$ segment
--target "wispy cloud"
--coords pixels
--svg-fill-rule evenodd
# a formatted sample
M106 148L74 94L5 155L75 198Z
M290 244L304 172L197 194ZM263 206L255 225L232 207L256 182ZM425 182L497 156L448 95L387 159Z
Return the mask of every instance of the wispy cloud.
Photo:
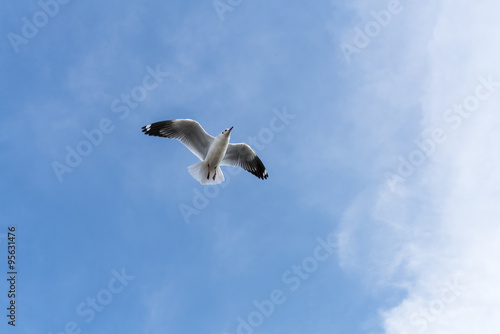
M493 315L500 311L498 282L500 271L497 264L500 259L500 247L497 242L500 231L497 220L500 214L498 184L500 172L500 155L495 147L500 139L499 125L500 92L496 92L462 120L461 126L451 133L448 138L406 184L393 193L384 184L363 193L345 214L339 234L340 260L344 268L368 275L373 288L384 286L398 287L407 292L407 297L391 309L380 311L385 333L469 333L473 332L494 333L499 324ZM421 57L427 62L427 70L418 76L421 90L418 96L404 92L408 87L394 87L394 93L421 100L421 129L444 126L443 111L470 94L477 85L477 78L492 76L493 85L500 85L500 74L494 70L500 53L495 32L500 25L494 15L500 8L497 2L484 0L474 4L463 2L448 2L443 5L435 22L421 19L418 13L400 29L405 42L401 47L418 52L408 58ZM419 34L417 26L425 30L432 29L432 35L425 48L414 50L410 42ZM425 12L421 5L412 5L412 11ZM370 64L364 66L377 68L377 61L373 59ZM383 46L389 50L395 46L387 44ZM399 140L396 136L385 140Z

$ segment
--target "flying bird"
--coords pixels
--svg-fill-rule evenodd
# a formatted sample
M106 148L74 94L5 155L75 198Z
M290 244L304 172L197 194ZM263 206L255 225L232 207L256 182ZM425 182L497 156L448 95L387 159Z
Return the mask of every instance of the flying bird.
M147 135L176 139L186 146L192 153L198 157L201 161L188 167L189 173L203 185L213 185L222 183L225 179L219 166L233 166L240 167L261 179L268 179L268 174L264 165L260 159L248 144L242 143L233 144L229 142L231 132L233 127L224 130L216 137L209 135L198 122L190 119L179 119L156 122L142 127L142 131Z

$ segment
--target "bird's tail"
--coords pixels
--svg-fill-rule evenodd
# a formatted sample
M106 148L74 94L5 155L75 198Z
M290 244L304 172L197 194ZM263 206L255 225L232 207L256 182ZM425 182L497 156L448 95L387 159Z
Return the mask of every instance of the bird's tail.
M195 164L188 166L188 170L191 175L203 185L214 185L222 183L225 179L221 169L217 166L216 171L212 168L209 169L208 163L206 161L202 161ZM214 172L216 175L214 180Z

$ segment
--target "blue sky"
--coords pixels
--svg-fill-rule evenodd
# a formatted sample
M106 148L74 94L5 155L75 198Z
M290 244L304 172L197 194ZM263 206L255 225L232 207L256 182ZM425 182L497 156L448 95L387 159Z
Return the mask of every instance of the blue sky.
M498 24L494 14L499 9L496 1L415 3L404 1L324 1L305 3L250 1L219 1L218 5L230 10L218 13L212 1L61 2L43 1L3 4L0 95L3 102L0 125L1 177L0 241L5 269L7 226L17 225L18 278L17 316L15 329L2 320L2 331L25 333L306 333L471 333L481 324L481 333L491 333L498 324L487 313L498 311L498 250L497 203L499 115ZM234 125L231 142L257 142L253 145L271 175L264 181L225 166L226 183L208 189L197 183L185 169L198 159L176 141L142 135L141 127L152 122L179 118L194 118L212 135ZM9 301L5 296L1 300L3 310ZM81 157L67 157L75 150ZM37 22L36 33L28 26ZM8 291L6 280L0 289Z

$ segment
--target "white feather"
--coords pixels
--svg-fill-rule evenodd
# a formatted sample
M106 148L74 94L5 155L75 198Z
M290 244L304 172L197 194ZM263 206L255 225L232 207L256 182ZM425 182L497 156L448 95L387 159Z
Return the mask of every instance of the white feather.
M214 173L214 169L209 169L207 161L202 161L189 166L188 165L188 170L191 175L198 181L203 185L214 185L222 183L225 179L220 167L216 167L216 173L215 180L213 179Z

